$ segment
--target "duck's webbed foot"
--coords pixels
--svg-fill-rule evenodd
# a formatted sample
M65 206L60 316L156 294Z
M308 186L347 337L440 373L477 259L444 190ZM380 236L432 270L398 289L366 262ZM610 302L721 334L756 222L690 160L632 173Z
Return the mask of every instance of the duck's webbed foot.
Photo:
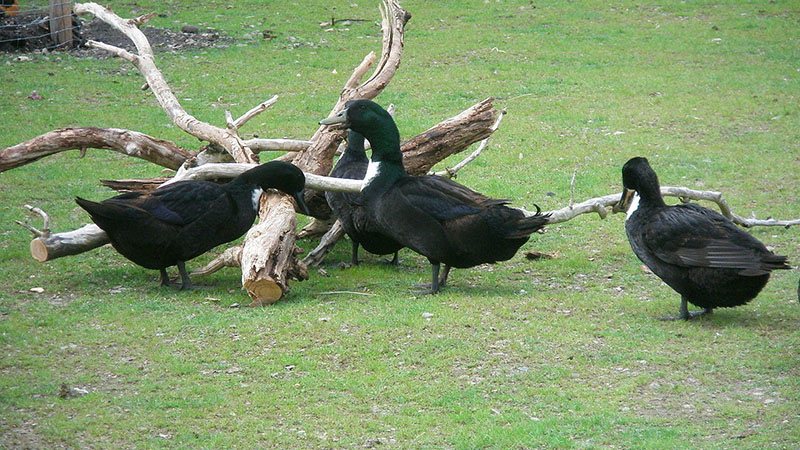
M668 316L658 319L668 321L675 320L688 320L704 315L713 314L713 308L706 308L702 310L692 311L688 311L688 302L686 298L682 296L680 311L679 315L675 316Z
M450 268L449 264L445 266L441 279L439 276L440 263L432 264L432 282L429 284L420 284L415 286L423 288L424 289L415 291L417 293L422 295L427 294L435 294L439 292L440 288L445 287Z
M177 278L173 280L170 279L165 268L160 269L160 274L161 286L164 286L181 290L207 289L209 286L193 284L186 270L184 262L178 262L177 265L180 275L181 282L177 282Z
M358 266L359 264L358 254L359 246L360 244L356 241L353 240L352 243L351 264L353 266Z
M174 280L170 279L165 268L161 268L160 271L160 286L165 287L175 288L182 289L184 284L178 283Z
M399 260L398 253L400 252L395 252L393 257L392 260L384 259L380 259L380 263L386 264L394 266L398 266L399 264Z

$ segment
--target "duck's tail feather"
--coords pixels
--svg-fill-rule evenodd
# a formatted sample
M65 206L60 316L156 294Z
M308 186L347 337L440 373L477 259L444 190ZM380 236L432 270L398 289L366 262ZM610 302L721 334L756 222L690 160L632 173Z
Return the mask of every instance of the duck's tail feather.
M542 214L539 206L534 204L536 208L536 213L522 218L517 221L517 225L513 231L507 237L511 239L526 238L546 225L550 216L550 213Z
M787 256L774 254L766 255L762 260L761 268L769 271L774 270L791 269L791 266L789 266Z
M76 196L75 200L77 204L89 213L93 221L104 230L107 223L130 220L133 214L135 214L134 208L127 208L108 202L102 203L90 201Z
M94 215L95 211L99 213L102 209L102 205L100 203L87 200L80 197L76 197L75 202L82 208L87 211L90 215Z

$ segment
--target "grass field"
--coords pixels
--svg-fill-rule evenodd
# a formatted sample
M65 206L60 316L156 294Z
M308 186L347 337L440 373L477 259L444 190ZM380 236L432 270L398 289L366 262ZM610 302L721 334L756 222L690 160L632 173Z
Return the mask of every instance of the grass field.
M73 150L0 175L0 448L183 449L319 448L488 449L557 448L684 449L788 449L800 447L800 315L797 270L776 272L760 296L750 304L691 322L662 322L656 318L677 312L680 297L643 268L626 241L623 215L585 216L551 227L522 248L558 254L554 260L527 261L521 254L506 263L455 271L441 295L416 297L409 286L429 279L427 260L404 250L400 268L383 267L370 255L360 267L341 269L338 264L349 259L349 242L340 243L309 281L293 284L289 297L268 308L231 308L248 302L238 270L228 269L203 280L211 289L184 293L158 287L158 273L131 264L109 247L40 265L29 256L30 233L12 222L28 217L22 205L29 202L51 213L55 231L74 229L90 220L72 198L102 199L111 195L98 179L159 176L160 167L107 151L89 150L83 160ZM556 209L569 203L572 172L576 171L576 201L621 191L621 165L632 156L647 156L663 184L722 191L736 213L789 219L800 217L800 19L796 2L780 0L703 2L409 1L401 2L410 13L401 68L377 102L396 105L400 134L407 139L491 95L508 113L483 156L460 173L458 181L486 194L513 199L516 206ZM227 108L236 116L277 93L279 102L243 129L246 136L308 138L333 105L346 78L367 52L381 50L377 2L141 1L109 3L123 18L156 10L152 26L177 29L185 23L215 28L238 40L228 48L159 55L157 62L187 111L220 126ZM63 126L126 127L197 149L198 141L174 127L149 92L141 92L142 77L124 61L52 55L1 55L0 149ZM750 230L775 251L800 264L800 234L797 227ZM332 18L368 19L328 31L319 24ZM58 396L62 384L87 390L88 394L65 399ZM266 28L278 36L268 42L247 37ZM196 268L222 250L217 249L187 264ZM45 100L26 98L35 89Z

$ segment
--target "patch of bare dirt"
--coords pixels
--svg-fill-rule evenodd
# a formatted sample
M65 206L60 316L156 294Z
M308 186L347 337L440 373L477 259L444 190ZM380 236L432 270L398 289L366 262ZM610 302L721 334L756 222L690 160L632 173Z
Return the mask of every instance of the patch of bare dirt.
M28 53L40 51L50 51L56 48L49 35L49 23L46 15L39 14L20 14L13 16L0 16L0 53ZM177 52L187 50L209 48L227 48L233 43L233 39L214 29L197 27L188 25L177 31L144 25L140 28L156 52ZM97 19L87 22L73 15L73 47L68 51L77 56L97 56L104 53L89 49L85 46L86 40L93 40L123 48L129 51L135 50L132 42L120 32L112 28L107 24Z

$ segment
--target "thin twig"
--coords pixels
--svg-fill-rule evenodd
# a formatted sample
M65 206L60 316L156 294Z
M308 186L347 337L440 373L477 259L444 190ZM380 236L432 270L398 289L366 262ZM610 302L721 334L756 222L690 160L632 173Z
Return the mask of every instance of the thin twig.
M37 214L42 217L43 221L43 230L42 234L50 234L50 216L43 210L37 207L27 204L23 206L32 212Z
M15 223L27 229L31 232L38 237L40 237L44 235L44 233L32 226L25 222L20 221L15 219Z
M106 51L124 59L130 62L135 65L133 66L139 67L139 57L133 54L122 48L101 42L92 40L88 40L86 43L87 46L97 48Z
M577 175L577 168L575 168L573 172L572 178L570 184L570 197L569 206L571 209L574 203L574 188Z
M308 148L313 144L312 141L305 140L285 139L276 138L270 139L253 138L244 141L244 144L250 148L253 152L274 151L279 151L296 152L304 150Z
M148 22L154 17L157 15L155 12L151 12L130 20L138 27Z
M238 134L238 130L234 122L231 111L226 109L224 113L227 128L231 131Z
M233 122L234 129L239 129L246 123L254 117L262 112L266 111L269 107L276 103L278 99L278 95L274 95L273 97L261 103L255 107L248 111Z
M351 294L355 295L372 296L377 296L377 294L365 293L361 292L349 291L327 291L323 292L320 292L319 295L341 294Z

